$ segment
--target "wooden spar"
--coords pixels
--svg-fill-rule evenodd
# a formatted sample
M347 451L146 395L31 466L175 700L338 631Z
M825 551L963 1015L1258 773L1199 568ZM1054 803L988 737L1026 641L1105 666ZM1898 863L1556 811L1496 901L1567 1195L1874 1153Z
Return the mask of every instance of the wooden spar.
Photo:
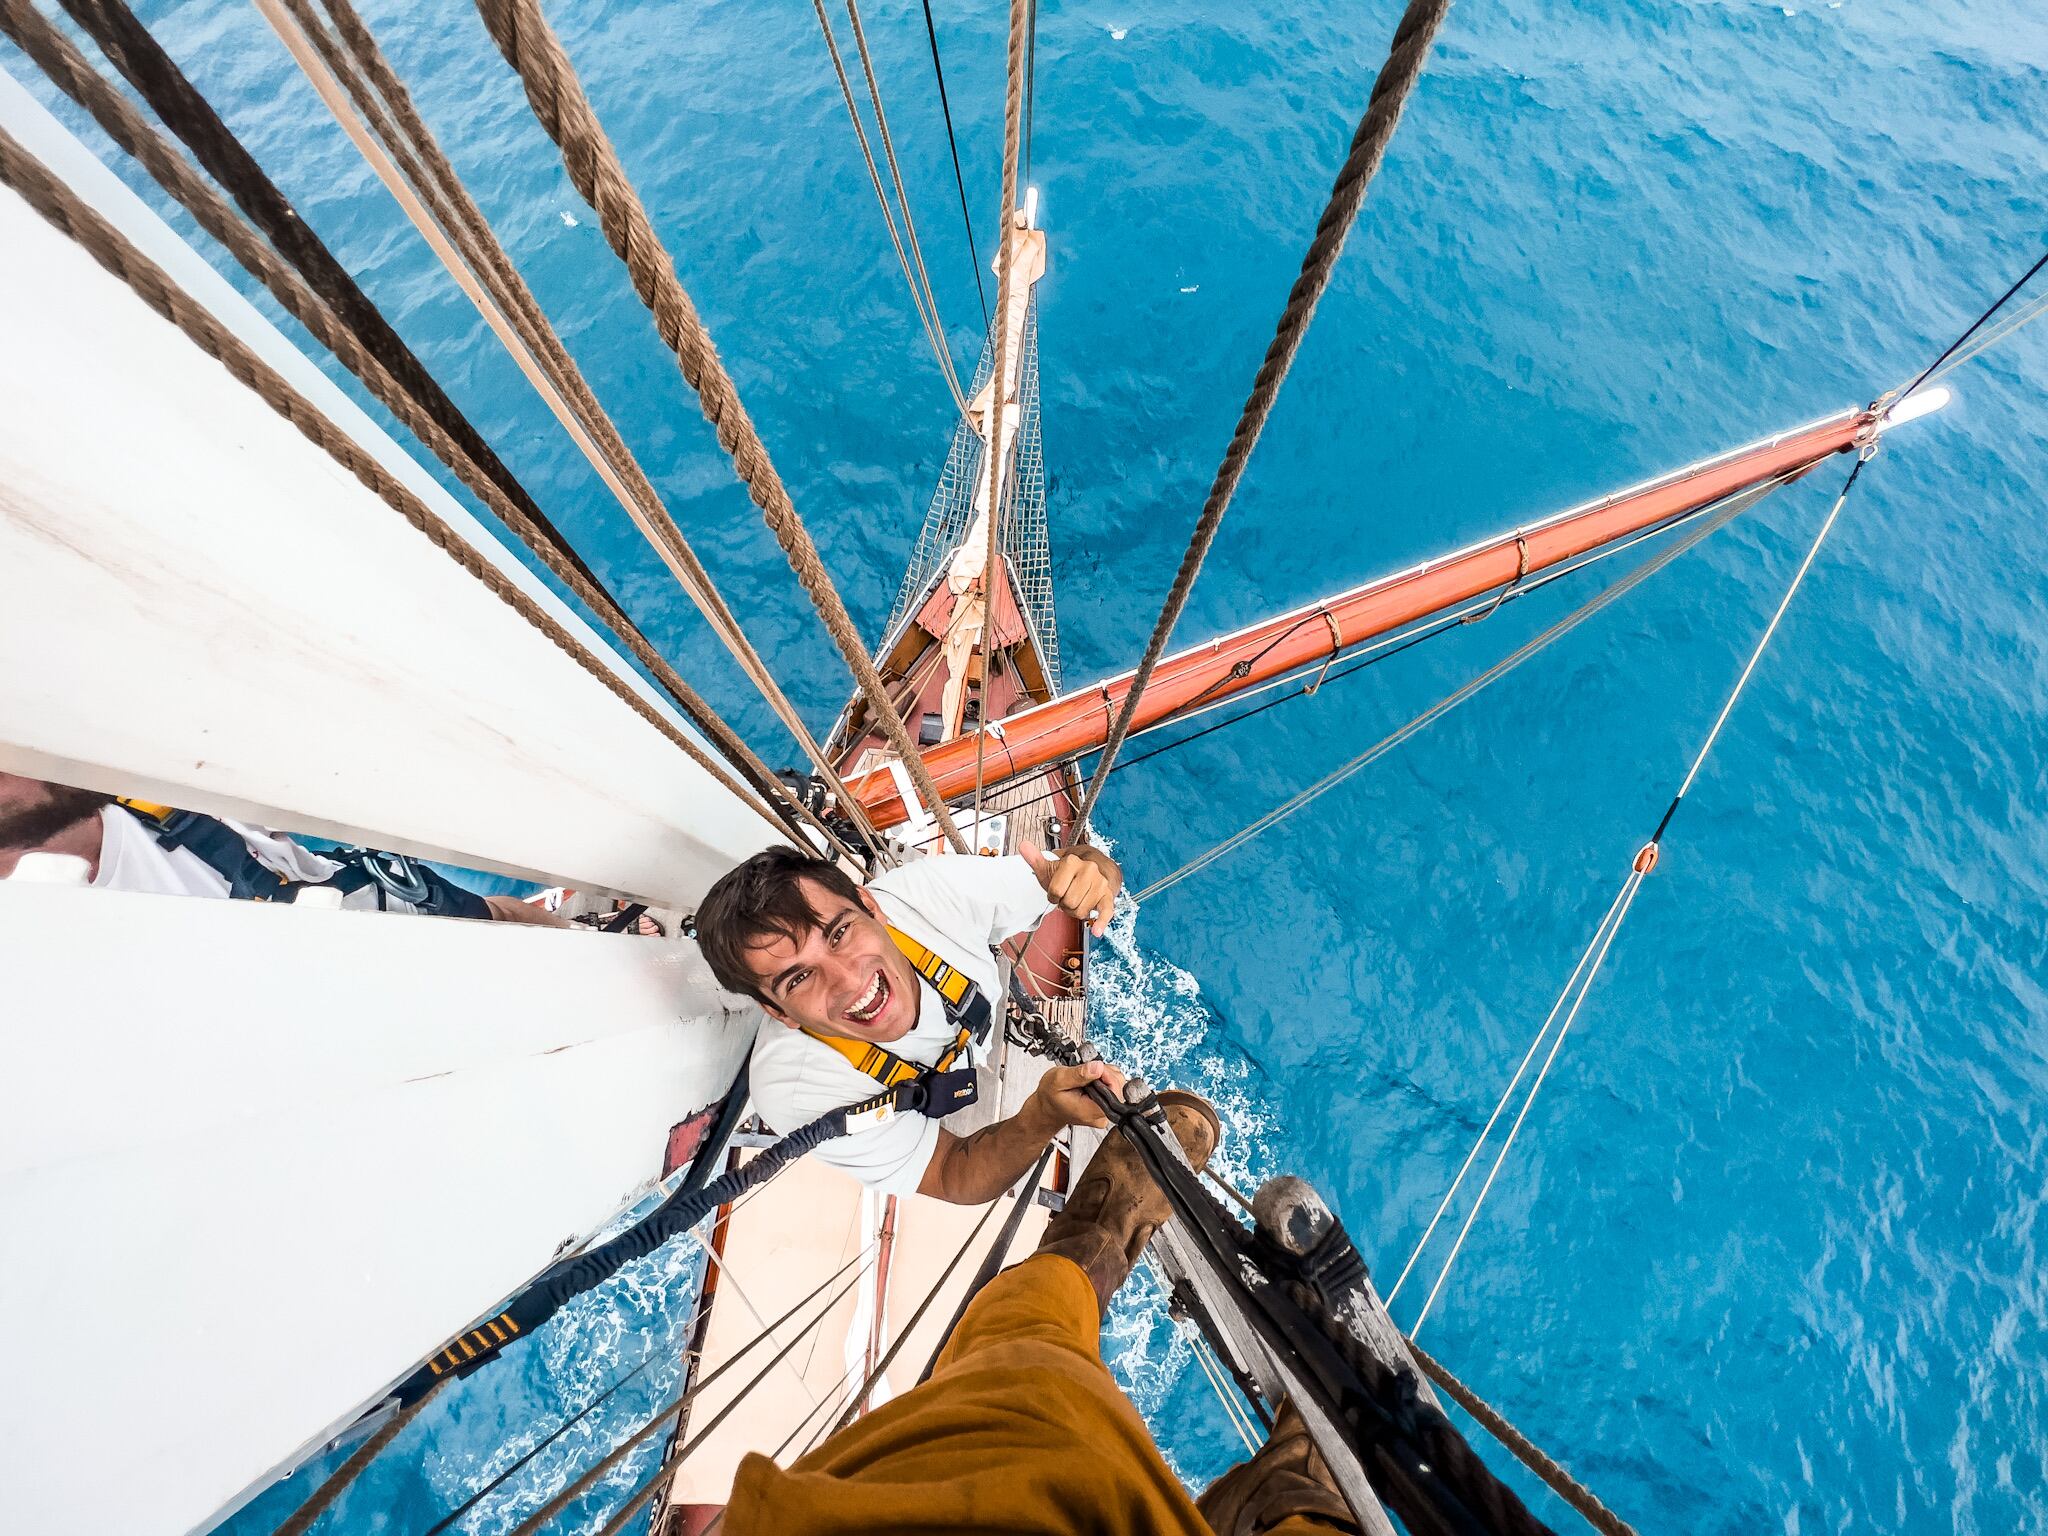
M1800 475L1831 455L1857 446L1874 427L1869 410L1849 410L1754 443L1415 566L1169 657L1158 665L1140 703L1133 730L1159 724L1197 701L1207 705L1344 651L1772 479ZM1004 718L987 732L986 781L991 786L1100 747L1130 685L1129 672ZM973 791L978 733L965 733L922 754L940 792L949 799ZM884 765L847 782L880 828L902 824L908 814L896 781Z

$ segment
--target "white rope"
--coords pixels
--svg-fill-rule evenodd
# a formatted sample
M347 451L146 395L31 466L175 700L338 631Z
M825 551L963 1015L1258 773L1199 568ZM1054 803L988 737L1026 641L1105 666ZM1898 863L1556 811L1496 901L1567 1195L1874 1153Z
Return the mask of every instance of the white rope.
M1189 1344L1191 1352L1224 1409L1226 1416L1250 1453L1255 1456L1261 1447L1255 1432L1257 1427L1242 1404L1238 1402L1229 1388L1220 1362L1215 1360L1206 1339L1187 1325L1182 1325L1182 1335Z
M1385 1300L1389 1309L1396 1299L1491 1134L1525 1072L1544 1041L1592 955L1591 945L1582 953L1551 1011L1531 1041L1526 1052L1435 1211ZM1596 935L1607 927L1623 898L1623 893L1618 893L1596 928Z
M1554 1038L1549 1051L1477 1195L1409 1333L1411 1337L1417 1335L1438 1296L1544 1082L1645 877L1646 871L1632 869L1616 902L1587 952L1592 956L1590 967L1582 959L1583 980Z

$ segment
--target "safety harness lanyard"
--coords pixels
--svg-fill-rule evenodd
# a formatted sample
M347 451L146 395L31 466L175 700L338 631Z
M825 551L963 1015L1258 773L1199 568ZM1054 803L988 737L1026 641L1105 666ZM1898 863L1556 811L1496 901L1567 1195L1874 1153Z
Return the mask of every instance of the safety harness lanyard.
M930 1068L909 1062L876 1044L804 1030L806 1035L840 1054L858 1071L895 1092L892 1103L879 1112L869 1111L877 1121L893 1111L910 1110L938 1118L974 1104L977 1096L976 1076L971 1066L955 1067L970 1046L982 1043L989 1033L993 1012L977 986L940 955L890 925L890 937L920 976L937 994L956 1033L936 1062Z

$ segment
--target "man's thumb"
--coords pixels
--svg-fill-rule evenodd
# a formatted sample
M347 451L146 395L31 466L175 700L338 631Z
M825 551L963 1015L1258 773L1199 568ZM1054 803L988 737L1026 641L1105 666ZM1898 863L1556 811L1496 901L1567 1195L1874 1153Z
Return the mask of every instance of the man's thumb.
M1047 854L1031 842L1019 842L1018 851L1036 875L1044 875L1052 866L1052 861Z

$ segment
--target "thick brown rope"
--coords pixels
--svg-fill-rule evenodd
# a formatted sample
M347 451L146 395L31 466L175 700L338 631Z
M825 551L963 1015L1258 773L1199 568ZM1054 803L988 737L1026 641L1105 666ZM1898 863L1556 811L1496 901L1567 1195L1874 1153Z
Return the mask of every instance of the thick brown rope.
M1573 1478L1569 1472L1526 1438L1520 1431L1411 1339L1405 1345L1423 1372L1505 1448L1603 1536L1638 1536L1633 1528L1607 1508L1593 1492Z
M394 1412L338 1467L276 1529L272 1536L305 1536L322 1514L336 1502L376 1458L432 1401L446 1379L435 1384L417 1401Z
M1007 48L1003 154L1001 174L1001 215L998 222L997 298L986 453L988 471L987 540L983 578L984 606L981 643L983 671L980 726L976 735L976 768L973 806L975 834L978 843L984 793L986 745L992 723L988 708L993 678L993 646L1000 597L1007 594L1008 575L1001 548L1003 430L1007 390L1007 334L1012 281L1012 231L1015 219L1017 168L1026 37L1030 12L1028 0L1011 0Z
M70 236L106 271L125 282L137 296L292 424L308 440L325 451L450 558L739 798L765 817L768 813L673 723L579 641L509 577L481 555L360 446L297 391L11 137L0 130L0 178L53 226Z
M960 414L967 415L967 403L955 370L939 309L928 275L880 93L879 84L856 0L846 0L846 8L903 224L904 242L915 265L915 279L906 267L905 275L916 297L920 287L934 345ZM858 115L854 110L836 45L822 11L823 0L815 0L848 106L878 194L881 187ZM888 212L887 199L882 200L886 223ZM899 263L904 252L898 247Z
M146 29L121 0L61 0L67 10L143 98L323 300L340 314L453 438L464 447L570 562L581 565L580 557L362 290Z
M488 291L557 396L587 438L581 443L601 457L600 473L645 537L654 545L717 634L842 803L851 800L829 759L781 688L592 390L413 102L411 95L349 0L322 0L335 26L331 34L305 0L283 0L300 30L353 100L443 231L454 241L473 278ZM776 779L777 790L846 857L854 857L844 843ZM849 814L876 847L880 841L857 800Z
M870 712L901 759L928 811L957 850L966 851L960 834L853 623L738 394L560 44L534 0L477 0L479 11L496 45L520 78L538 121L559 147L573 185L596 212L605 238L626 265L632 285L653 317L658 333L672 350L708 421L852 672Z
M1201 567L1328 283L1365 194L1380 164L1451 0L1409 0L1360 122L1222 460L1152 634L1100 756L1070 836L1080 838L1134 717L1140 698L1182 612Z
M475 282L495 287L491 297L527 346L547 351L558 365L547 382L575 400L579 426L606 441L607 467L623 464L643 508L652 508L651 522L665 524L682 556L700 579L694 586L689 571L676 571L687 590L805 748L817 760L823 755L742 635L721 631L720 616L731 618L710 579L662 509L657 496L597 402L411 102L410 97L356 13L341 0L332 6L340 39L328 30L305 0L284 0L292 20L337 82L347 90L410 184L432 205L430 215L456 242ZM633 647L691 718L775 809L781 826L803 843L799 822L809 822L840 854L859 863L851 849L680 679ZM625 639L630 622L606 593L606 604L592 607ZM608 482L625 502L629 495L615 468ZM478 489L459 464L434 448L465 482ZM400 120L397 128L386 114L386 104ZM274 25L290 24L267 12ZM378 87L373 95L363 75ZM485 271L498 280L488 285Z
M686 750L728 790L764 816L763 800L788 791L652 646L603 587L565 560L525 514L346 323L259 238L141 116L27 0L0 0L0 26L57 86L83 108L252 275L478 496L565 586L597 615L650 671L688 717L728 756L755 787L749 792L691 743ZM768 818L778 831L797 834L786 812Z

